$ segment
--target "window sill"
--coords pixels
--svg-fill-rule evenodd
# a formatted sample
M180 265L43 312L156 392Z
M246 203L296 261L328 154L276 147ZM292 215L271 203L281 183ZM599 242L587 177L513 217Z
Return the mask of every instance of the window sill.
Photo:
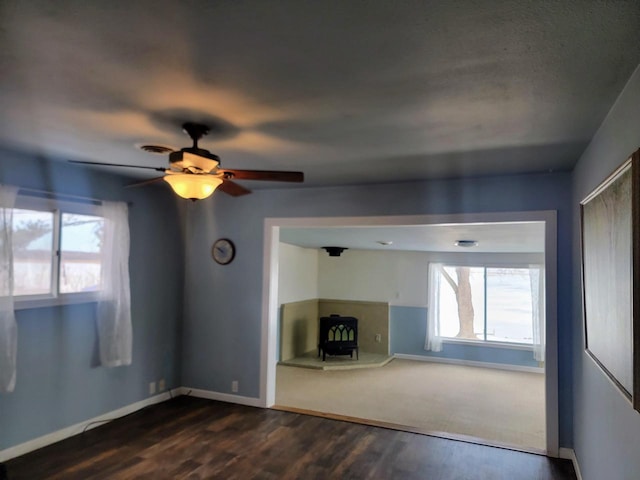
M518 350L522 350L533 351L533 345L515 343L503 342L487 342L480 340L470 340L462 339L446 338L442 338L443 343L455 344L459 344L473 346L507 349Z
M36 297L22 299L14 298L14 311L22 310L69 305L96 302L98 301L98 296L97 292L82 292L84 293L68 294L64 294L57 297L49 296Z

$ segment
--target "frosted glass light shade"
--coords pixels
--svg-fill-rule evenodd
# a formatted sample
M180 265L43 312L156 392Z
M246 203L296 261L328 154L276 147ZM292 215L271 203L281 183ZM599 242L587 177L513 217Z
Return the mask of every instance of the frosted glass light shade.
M209 197L222 182L220 178L210 175L184 174L168 174L163 178L171 187L175 193L181 197L188 199L195 200L203 199Z

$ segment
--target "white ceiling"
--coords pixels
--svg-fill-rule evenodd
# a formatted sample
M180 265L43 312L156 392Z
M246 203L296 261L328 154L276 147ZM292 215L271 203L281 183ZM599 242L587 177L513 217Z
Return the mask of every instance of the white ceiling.
M494 1L303 1L299 0L199 1L139 0L133 1L3 0L0 5L0 147L58 160L73 159L165 167L166 159L135 150L136 143L156 143L180 147L189 145L179 126L184 120L209 122L214 130L202 145L220 155L227 168L304 170L307 186L332 185L571 169L640 60L640 3L636 0ZM127 169L118 171L139 178L154 176L151 171Z
M481 253L537 253L544 252L544 222L505 222L495 223L401 226L292 228L282 227L280 231L280 241L286 243L306 248L321 248L325 246L336 246L362 250L398 250L415 251ZM462 239L478 241L477 247L460 248L454 245L455 241ZM387 246L381 245L378 241L393 241L392 245Z

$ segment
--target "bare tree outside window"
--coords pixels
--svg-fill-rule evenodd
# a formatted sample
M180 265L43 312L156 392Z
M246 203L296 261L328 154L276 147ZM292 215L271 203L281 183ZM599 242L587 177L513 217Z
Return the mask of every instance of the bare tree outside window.
M449 266L445 265L438 269L440 280L438 290L438 312L437 335L444 338L455 338L463 340L533 344L533 306L532 285L529 267L501 267Z
M456 298L458 309L459 331L455 338L473 339L476 340L478 339L474 331L474 320L475 314L473 306L472 290L470 280L470 267L455 267L457 281L454 281L444 267L441 271L444 278L453 290Z

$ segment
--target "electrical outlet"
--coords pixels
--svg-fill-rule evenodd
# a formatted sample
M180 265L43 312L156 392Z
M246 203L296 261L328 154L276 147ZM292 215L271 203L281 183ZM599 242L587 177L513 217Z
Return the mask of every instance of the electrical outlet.
M149 395L152 395L156 393L156 382L150 382L149 385Z
M379 333L375 335L375 342L380 343L381 343L381 333L380 335Z
M158 382L158 391L161 392L165 390L166 388L165 379L160 379Z
M239 388L239 383L237 380L233 380L231 385L231 389L233 393L237 393Z

